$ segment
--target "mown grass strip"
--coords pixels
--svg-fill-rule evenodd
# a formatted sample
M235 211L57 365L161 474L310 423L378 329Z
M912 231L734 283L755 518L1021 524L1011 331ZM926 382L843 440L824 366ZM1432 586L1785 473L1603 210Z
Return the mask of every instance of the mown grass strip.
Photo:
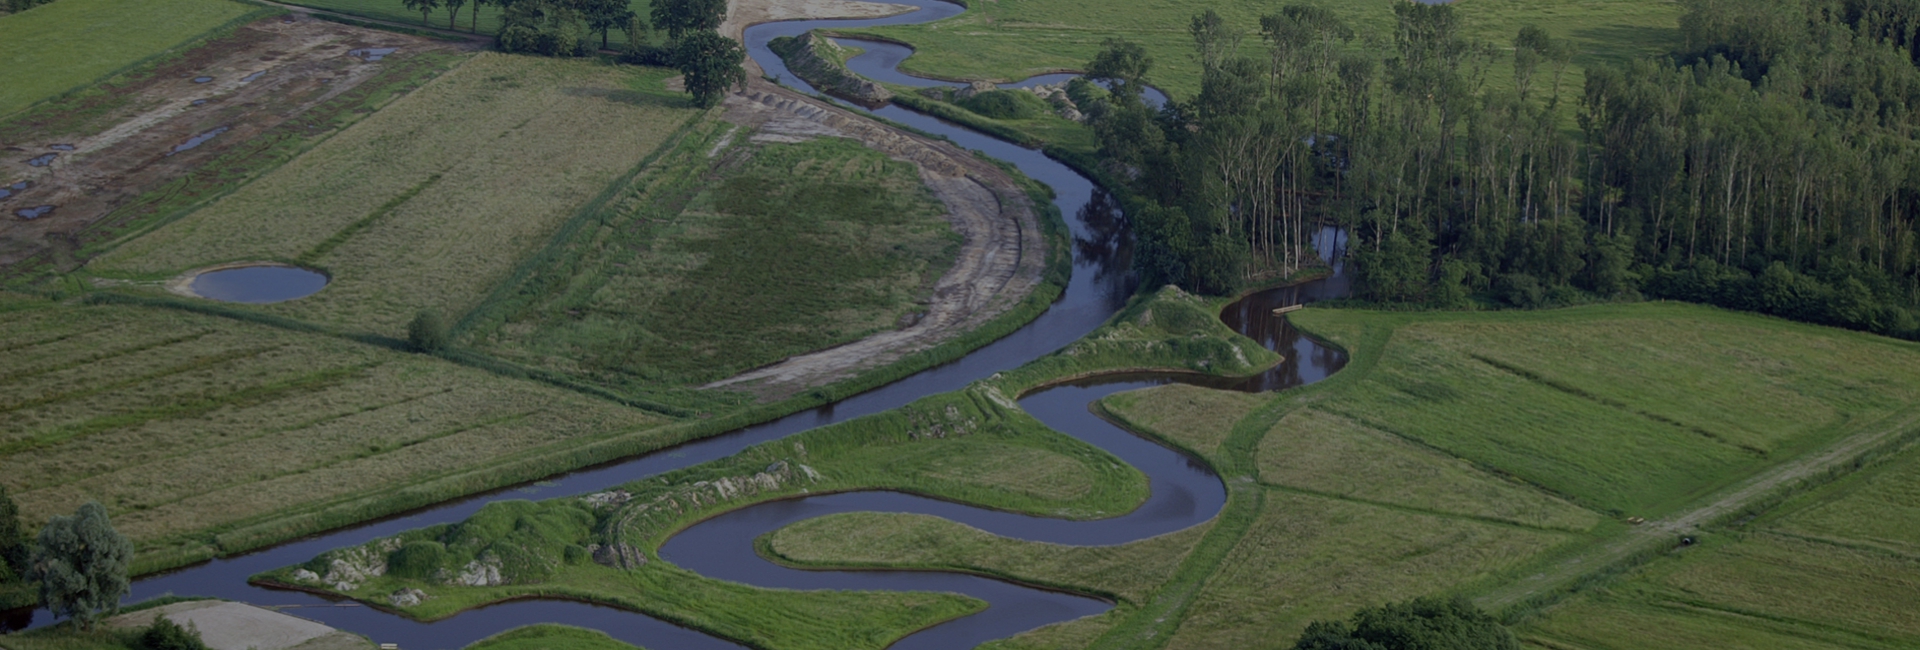
M295 259L303 265L312 265L325 255L357 234L364 231L441 179L443 174L436 173L381 205L361 219L352 223Z

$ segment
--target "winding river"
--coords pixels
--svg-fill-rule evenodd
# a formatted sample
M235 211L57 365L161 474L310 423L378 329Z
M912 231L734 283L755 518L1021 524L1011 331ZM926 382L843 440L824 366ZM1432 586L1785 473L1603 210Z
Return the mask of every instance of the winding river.
M490 501L585 494L736 453L749 446L828 424L896 408L927 395L952 391L1058 349L1095 329L1120 308L1135 289L1129 271L1130 235L1115 203L1086 178L1039 153L890 105L872 112L1013 164L1027 175L1052 187L1073 236L1074 269L1068 289L1046 313L1014 333L955 361L827 406L654 453L471 497L137 580L128 603L168 594L212 596L270 606L293 606L288 612L411 650L459 647L514 627L545 622L589 627L655 650L740 649L735 643L629 611L569 601L527 600L495 604L429 624L306 593L259 588L245 582L251 574L304 561L322 552L433 524L461 521ZM924 512L1015 538L1080 545L1115 545L1187 528L1215 517L1225 502L1225 486L1203 463L1131 434L1091 414L1087 405L1109 394L1177 381L1199 381L1210 386L1260 392L1316 382L1345 365L1345 354L1300 335L1271 309L1346 294L1346 275L1336 270L1330 278L1253 294L1230 306L1220 315L1227 324L1287 356L1283 363L1255 377L1228 381L1149 375L1114 376L1056 386L1023 396L1020 406L1052 428L1108 450L1146 473L1153 489L1148 502L1126 515L1098 521L1071 521L998 512L892 492L846 493L767 503L731 512L693 526L661 547L662 558L707 576L775 588L949 591L990 602L988 610L912 634L893 648L967 648L1037 627L1101 612L1112 606L1101 600L958 573L903 571L814 571L783 568L757 556L752 539L795 521L842 511ZM883 19L802 21L762 24L745 30L749 53L770 75L808 91L765 46L774 37L816 29L927 22L959 14L962 7L937 0L907 0L920 10ZM903 75L895 68L911 51L893 44L858 42L867 51L848 65L868 77L918 86L945 83ZM52 623L43 609L0 613L0 631ZM1344 234L1326 228L1319 234L1318 249L1330 253L1344 246ZM1069 75L1046 75L1007 86L1059 82Z

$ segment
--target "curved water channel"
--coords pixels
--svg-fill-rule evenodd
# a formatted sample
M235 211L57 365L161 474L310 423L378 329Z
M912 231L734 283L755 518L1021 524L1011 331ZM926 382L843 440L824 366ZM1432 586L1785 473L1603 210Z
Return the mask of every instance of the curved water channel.
M1023 173L1052 187L1073 237L1074 272L1062 297L1036 321L958 360L833 404L658 452L458 500L136 580L128 603L168 594L211 596L269 606L291 606L288 612L412 650L456 648L508 629L535 623L562 623L601 630L617 638L658 650L741 648L735 643L629 611L570 601L526 600L494 604L428 624L308 593L254 587L245 581L252 574L305 561L326 550L354 545L414 528L463 520L489 501L584 494L730 455L752 445L844 420L896 408L927 395L952 391L1061 348L1096 328L1121 307L1135 289L1129 272L1130 235L1116 205L1090 181L1043 154L890 105L873 113L950 139L1018 167ZM1220 316L1228 325L1287 356L1283 363L1254 377L1229 381L1158 375L1110 376L1039 390L1020 399L1020 406L1048 426L1112 452L1148 475L1153 490L1146 504L1123 516L1097 521L1070 521L1000 512L891 492L847 493L760 504L722 515L682 531L661 548L663 558L708 576L768 587L945 591L968 594L991 603L987 610L916 633L895 644L894 648L965 648L1051 623L1097 613L1111 606L1100 600L963 574L909 571L810 571L779 567L757 556L751 540L788 523L835 512L878 511L927 513L1020 539L1086 545L1120 544L1186 528L1214 517L1225 501L1224 485L1206 466L1186 456L1128 433L1088 412L1090 402L1113 393L1183 380L1246 391L1276 390L1318 381L1345 365L1345 354L1302 336L1271 309L1346 294L1346 281L1335 256L1335 274L1327 279L1255 293L1228 307ZM813 29L925 22L961 13L962 7L937 0L906 0L920 10L884 19L804 21L765 24L746 29L749 54L770 74L804 88L764 46L769 39ZM869 52L849 62L861 74L920 85L941 84L890 72L908 50L899 46L862 42ZM0 613L0 631L52 623L43 609ZM1326 228L1317 240L1321 251L1337 251L1344 245L1344 234ZM1009 85L1058 82L1065 75L1049 75Z

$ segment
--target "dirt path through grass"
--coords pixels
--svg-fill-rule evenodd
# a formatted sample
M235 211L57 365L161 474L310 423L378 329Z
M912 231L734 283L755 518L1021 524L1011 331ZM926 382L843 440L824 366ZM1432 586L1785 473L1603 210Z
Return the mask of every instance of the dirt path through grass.
M1698 508L1643 524L1620 536L1560 562L1551 570L1529 576L1482 596L1477 602L1483 608L1498 611L1577 580L1583 576L1615 566L1636 554L1679 543L1679 538L1719 519L1751 506L1796 482L1813 477L1857 458L1920 424L1920 409L1910 409L1890 416L1875 425L1830 445L1824 452L1800 456L1769 469L1737 486L1729 492Z

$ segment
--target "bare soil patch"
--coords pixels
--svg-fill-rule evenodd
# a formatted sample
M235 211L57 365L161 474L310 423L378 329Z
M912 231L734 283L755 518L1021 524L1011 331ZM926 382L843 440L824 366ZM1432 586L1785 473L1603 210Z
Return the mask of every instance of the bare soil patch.
M31 259L67 269L79 265L73 253L84 245L106 241L157 210L178 209L170 200L197 193L212 197L261 167L234 163L284 143L288 137L317 138L331 132L365 110L355 95L382 92L369 82L421 55L471 46L337 24L294 13L253 22L135 77L0 124L0 185L28 184L0 201L0 267L18 267ZM15 210L45 205L56 207L38 218L23 218ZM397 48L377 62L355 50Z

